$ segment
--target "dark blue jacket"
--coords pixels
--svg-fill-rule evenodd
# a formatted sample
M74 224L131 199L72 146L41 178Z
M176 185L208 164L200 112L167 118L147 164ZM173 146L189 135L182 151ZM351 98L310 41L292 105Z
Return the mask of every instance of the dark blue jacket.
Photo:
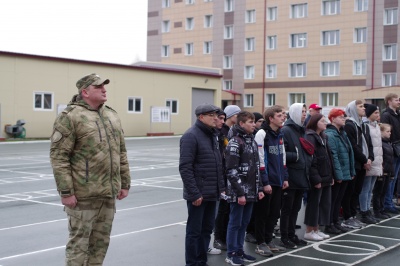
M279 128L277 132L272 130L270 126L264 121L260 129L257 133L255 139L258 145L258 150L260 158L260 173L262 178L263 186L268 185L282 187L284 181L288 181L288 172L285 164L286 158L284 146L283 136Z
M304 137L305 131L304 127L297 125L290 117L285 123L282 129L284 139L286 156L286 165L288 169L289 179L289 189L310 189L309 172L311 165L312 160L312 156L307 153L302 147L300 141L300 137Z
M219 147L220 147L216 131L198 120L197 120L195 124L184 133L180 140L180 150L179 169L183 184L183 199L190 201L194 201L202 197L206 201L215 201L219 199L221 192L225 191L225 187L222 172L222 162Z
M382 138L383 159L383 172L385 176L389 176L390 177L394 176L395 172L393 161L394 161L394 153L393 149L392 144L389 139L385 138Z
M355 171L353 150L350 142L345 131L344 132L343 128L339 131L335 126L330 124L325 131L325 133L328 137L328 144L332 154L334 170L334 176L335 180L351 180L351 176L352 177L356 175Z

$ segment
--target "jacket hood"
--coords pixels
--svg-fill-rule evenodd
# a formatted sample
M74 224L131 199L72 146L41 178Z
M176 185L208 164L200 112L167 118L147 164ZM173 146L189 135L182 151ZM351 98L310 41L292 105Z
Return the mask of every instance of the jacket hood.
M233 134L232 136L234 136L253 137L253 134L247 134L247 132L241 127L237 124L233 125L231 129Z
M303 103L295 103L291 105L289 109L289 114L290 118L294 121L294 123L300 126L304 125L303 124L301 121L302 113L302 109L304 105Z
M75 94L77 95L74 95L68 104L69 105L78 105L86 108L87 109L96 111L100 110L104 105L105 104L101 104L98 109L98 110L94 109L87 103L83 100L79 94Z
M361 126L362 120L360 119L358 114L357 111L357 107L355 103L356 102L355 100L351 102L346 106L345 111L350 120L354 121L360 128Z

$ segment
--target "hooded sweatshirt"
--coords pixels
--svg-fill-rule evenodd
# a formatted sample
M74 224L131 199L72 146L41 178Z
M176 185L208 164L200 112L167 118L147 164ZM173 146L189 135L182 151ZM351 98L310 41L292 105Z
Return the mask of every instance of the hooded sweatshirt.
M373 152L370 154L368 145L365 136L363 132L363 127L362 120L359 116L357 110L356 101L351 101L346 107L346 114L350 117L346 121L344 128L351 143L353 149L355 161L355 169L359 170L363 169L363 165L368 161L370 155L371 155L370 159L373 160Z
M286 165L288 170L289 178L289 189L310 189L309 176L309 172L312 160L312 156L307 153L302 147L300 143L300 137L304 137L305 131L301 121L302 111L304 104L300 103L295 103L290 106L289 111L290 118L286 122L282 129L284 140L286 156Z

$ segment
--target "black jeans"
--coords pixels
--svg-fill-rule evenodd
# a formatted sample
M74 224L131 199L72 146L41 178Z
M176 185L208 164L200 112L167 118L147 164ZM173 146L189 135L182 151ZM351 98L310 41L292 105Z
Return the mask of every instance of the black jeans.
M332 187L332 198L331 205L330 222L332 223L336 223L339 221L339 217L340 209L342 205L342 201L346 191L349 181L343 181L339 183L335 181L334 185Z
M343 208L343 215L345 220L350 219L348 218L356 216L357 212L357 208L359 204L359 196L361 192L366 173L366 169L362 169L360 170L356 170L356 175L354 179L350 181L349 182L346 191L345 195L343 198L342 206Z
M295 230L298 214L301 208L303 194L305 190L299 189L289 189L289 188L282 191L282 206L281 211L280 226L281 238L284 239L291 238L295 236Z
M372 203L374 212L379 212L383 210L384 208L385 195L387 190L388 190L390 180L390 176L379 176L381 177L377 177L373 191Z
M272 186L272 194L265 194L265 197L261 200L256 202L254 205L253 211L255 219L255 237L257 241L257 244L267 243L271 241L272 239L275 225L280 216L280 211L282 192L282 188L277 186Z
M221 241L225 243L226 242L227 230L229 220L230 210L230 204L225 200L220 200L219 204L218 211L215 221L214 236L215 240L217 240Z
M186 228L185 248L185 252L186 266L190 266L205 265L207 261L207 252L215 219L215 215L216 201L203 201L200 206L194 206L191 201L187 201L188 216Z

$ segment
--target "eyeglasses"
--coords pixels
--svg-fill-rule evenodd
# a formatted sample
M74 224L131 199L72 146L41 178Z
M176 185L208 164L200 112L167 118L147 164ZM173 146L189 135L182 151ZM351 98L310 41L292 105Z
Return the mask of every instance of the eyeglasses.
M216 113L207 113L202 115L206 116L215 117L216 115Z

